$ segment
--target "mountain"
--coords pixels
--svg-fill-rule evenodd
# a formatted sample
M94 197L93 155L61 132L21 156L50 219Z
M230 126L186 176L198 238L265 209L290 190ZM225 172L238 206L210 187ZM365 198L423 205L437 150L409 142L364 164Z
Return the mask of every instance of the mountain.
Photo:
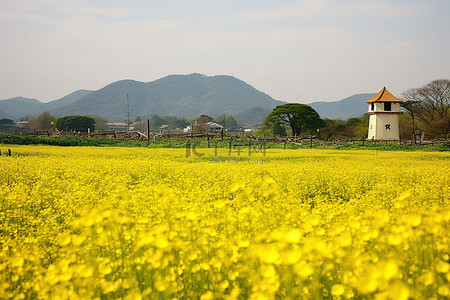
M161 116L194 117L204 114L214 117L223 114L233 115L239 123L247 125L261 124L274 107L286 103L274 99L244 82L234 77L225 75L209 76L198 74L189 75L172 75L150 82L140 82L132 80L123 80L112 83L96 91L78 90L60 99L45 103L34 99L19 97L4 100L0 100L0 115L16 120L25 116L34 117L46 111L58 117L73 115L97 115L110 121L118 121L127 119L127 111L130 111L130 120L134 120L138 115L144 120L154 113ZM367 109L365 101L371 98L374 94L359 94L334 102L314 102L309 104L317 111L322 118L345 119L363 116Z
M266 94L259 91L246 83L231 76L207 76L199 74L192 74L188 75L171 75L155 81L146 83L130 80L123 80L112 83L97 91L93 92L66 106L49 111L56 116L75 115L97 115L111 121L123 120L127 118L127 98L129 103L130 119L134 120L137 116L146 117L152 114L157 114L161 116L194 117L204 114L214 117L224 113L234 115L246 109L257 106L270 110L283 102L275 100Z
M78 90L70 94L59 99L48 102L49 103L44 103L45 111L49 111L50 110L59 108L70 104L91 93L92 93L92 91L86 90Z
M2 110L0 108L0 119L13 119L14 121L14 117L8 114Z
M154 113L160 115L167 115L168 113L155 101L147 101L150 97L146 83L129 80L122 80L110 84L99 90L91 93L68 105L49 112L57 116L80 115L96 115L111 121L117 121L127 119L127 94L129 103L130 115L132 119L145 114Z
M0 110L9 115L14 119L17 119L24 116L34 116L40 113L40 107L44 104L36 99L20 97L15 97L9 99L0 101Z
M156 98L164 109L175 116L194 117L202 114L206 114L213 117L223 114L233 115L251 107L259 106L271 110L276 106L285 103L280 101L275 100L266 94L257 90L246 83L234 77L222 75L218 76L207 76L199 74L193 74L189 75L172 75L149 83L149 90L151 90L152 96Z
M358 118L363 116L367 110L367 105L366 101L373 97L376 93L365 93L363 94L357 94L346 98L339 101L331 102L315 102L308 104L315 109L321 118L336 119L346 120L350 118Z
M247 125L251 125L262 124L269 114L270 114L271 110L262 108L260 107L252 107L250 108L245 110L233 116L237 122L238 124Z
M57 108L66 106L86 95L87 95L93 91L82 90L78 90L64 97L47 103L43 103L36 99L32 98L17 97L4 100L0 100L0 116L7 115L9 119L18 120L23 116L35 117L44 112L52 110Z

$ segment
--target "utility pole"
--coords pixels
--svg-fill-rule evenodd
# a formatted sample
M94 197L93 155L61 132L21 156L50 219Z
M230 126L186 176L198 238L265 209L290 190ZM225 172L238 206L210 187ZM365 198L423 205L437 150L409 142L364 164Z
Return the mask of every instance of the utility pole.
M129 132L130 117L129 104L129 96L127 92L127 132Z

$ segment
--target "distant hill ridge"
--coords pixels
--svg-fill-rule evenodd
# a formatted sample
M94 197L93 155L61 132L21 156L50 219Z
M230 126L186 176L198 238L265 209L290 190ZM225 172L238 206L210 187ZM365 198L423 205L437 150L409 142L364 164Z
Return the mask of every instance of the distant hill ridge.
M373 97L376 93L365 93L361 94L357 94L343 99L339 101L331 102L314 102L307 104L315 109L322 118L346 120L350 118L359 118L363 116L367 111L368 107L366 101Z
M206 114L214 117L224 113L232 115L254 106L262 107L270 110L282 103L259 91L242 81L230 76L206 76L199 74L189 75L171 75L148 83L126 80L115 82L101 89L83 97L67 106L51 111L54 115L83 114L89 114L98 115L109 120L123 120L126 116L126 101L128 97L131 118L142 117L147 117L154 113L163 116L170 115L180 117L196 117L202 114Z
M0 100L0 116L7 116L16 120L25 116L33 117L47 111L56 116L81 115L97 115L110 121L116 121L125 120L127 116L127 98L129 103L130 119L134 120L139 115L143 120L153 114L157 114L161 116L194 117L205 114L215 117L221 114L233 115L242 124L256 124L261 123L273 108L286 102L276 100L246 83L234 77L225 75L207 76L197 73L188 75L171 75L148 83L131 80L121 80L110 84L96 91L78 90L62 98L46 103L33 99L18 97L4 100ZM359 104L359 94L336 102L315 102L311 104L323 118L337 118L360 117L364 112L362 108L366 106L364 98ZM353 108L359 107L356 113ZM370 94L360 94L365 96Z

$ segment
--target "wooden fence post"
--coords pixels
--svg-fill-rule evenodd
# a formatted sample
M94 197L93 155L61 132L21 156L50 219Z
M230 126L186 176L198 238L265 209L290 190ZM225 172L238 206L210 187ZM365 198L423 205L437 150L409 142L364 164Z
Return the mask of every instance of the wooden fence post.
M12 156L11 149L8 149L8 156Z
M150 141L150 121L151 120L147 119L147 140L149 144Z

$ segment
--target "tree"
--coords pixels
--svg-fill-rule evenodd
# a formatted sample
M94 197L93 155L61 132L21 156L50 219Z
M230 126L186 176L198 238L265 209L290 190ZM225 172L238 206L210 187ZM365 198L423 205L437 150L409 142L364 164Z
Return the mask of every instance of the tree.
M185 119L174 117L176 116L167 116L163 118L165 122L169 127L174 129L177 128L183 128L189 125L189 124Z
M358 118L351 118L349 119L348 119L342 132L342 136L349 138L362 138L360 137L367 134L367 128L364 128L362 135L361 133L361 129L364 124L362 120Z
M450 129L450 80L443 79L441 80L435 80L422 87L409 90L403 94L404 103L403 104L403 108L410 114L412 118L416 116L423 125L426 131L431 134L443 135L448 136Z
M11 131L16 128L15 127L14 121L11 119L0 119L0 132L2 131L7 132Z
M160 117L160 116L156 114L154 114L149 117L150 128L154 130L155 129L159 128L163 125L165 124L165 120Z
M215 120L216 122L221 125L226 129L238 128L238 125L236 121L233 116L226 114L222 114L215 118Z
M279 122L275 122L272 127L272 133L276 136L285 136L287 135L285 127L280 124Z
M53 125L52 122L54 123L56 121L56 117L52 115L48 112L45 112L30 121L30 128L34 130L51 130Z
M10 126L14 124L14 121L11 119L0 119L0 125L5 125Z
M108 128L106 124L108 122L107 120L100 117L101 116L92 115L91 118L94 119L95 123L95 130L107 130Z
M214 121L212 120L214 119L207 115L202 115L196 119L193 124L193 129L192 127L193 132L200 133L205 133L207 130L207 123Z
M95 128L95 121L93 118L85 116L66 116L68 117L59 118L56 122L56 126L58 130L72 130L84 132L88 132L88 128L89 129L94 132Z
M418 109L418 101L414 100L407 100L405 101L404 101L400 104L402 109L410 115L411 119L411 126L407 125L404 118L400 119L401 130L405 131L409 127L411 127L410 130L415 143L416 141L416 132L417 128L415 120L416 112ZM413 93L411 89L403 95L409 99L413 95L409 95L409 93Z
M313 108L309 106L304 104L292 103L287 103L289 104L280 105L274 108L273 110L266 119L264 123L265 126L271 126L277 122L282 125L290 126L292 130L292 135L298 135L302 132L309 130L314 130L325 126L324 122Z

